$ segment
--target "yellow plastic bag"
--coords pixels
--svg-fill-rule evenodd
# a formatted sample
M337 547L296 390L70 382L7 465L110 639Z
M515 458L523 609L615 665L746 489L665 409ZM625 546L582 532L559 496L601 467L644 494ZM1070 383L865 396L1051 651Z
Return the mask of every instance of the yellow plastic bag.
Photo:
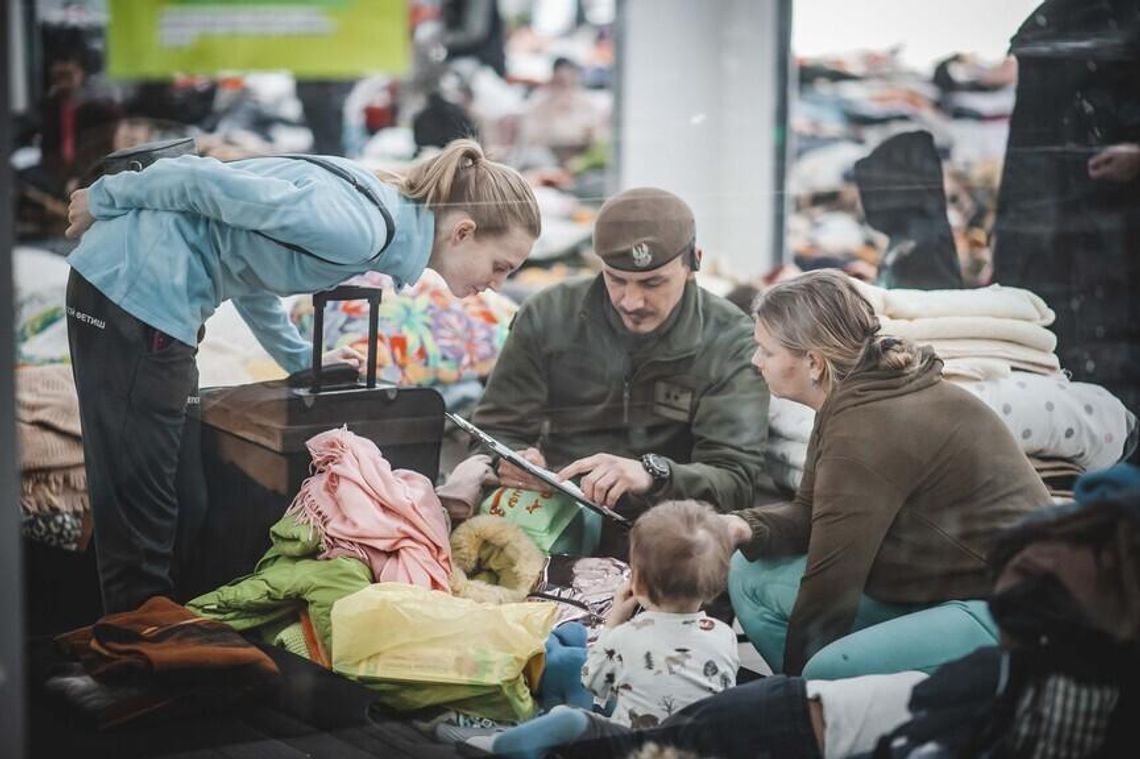
M334 671L357 680L380 692L380 701L402 712L442 704L461 711L506 722L531 718L536 706L532 695L544 668L545 644L555 619L556 607L548 603L485 604L399 583L382 583L369 586L337 601L332 610L332 661Z

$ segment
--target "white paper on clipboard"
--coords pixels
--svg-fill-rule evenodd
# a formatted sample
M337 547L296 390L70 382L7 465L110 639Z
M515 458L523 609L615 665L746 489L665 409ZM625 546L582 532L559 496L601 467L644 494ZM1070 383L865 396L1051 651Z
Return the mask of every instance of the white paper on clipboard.
M445 415L460 428L474 436L501 458L530 474L553 489L566 495L583 506L604 516L627 528L631 526L628 519L609 508L591 501L576 484L568 480L560 480L554 472L532 463L504 444L489 435L462 417L449 412Z

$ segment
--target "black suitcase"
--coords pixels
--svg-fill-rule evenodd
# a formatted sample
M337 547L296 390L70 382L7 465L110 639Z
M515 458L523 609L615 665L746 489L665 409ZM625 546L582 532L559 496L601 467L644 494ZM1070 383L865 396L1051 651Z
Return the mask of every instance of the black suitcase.
M305 444L314 434L345 425L353 432L374 441L393 468L414 470L434 481L438 475L445 409L442 397L435 389L377 386L375 371L380 289L344 286L314 295L314 370L285 379L236 387L203 389L200 398L203 468L208 502L205 518L179 579L179 596L192 597L250 572L270 544L268 529L281 517L310 471L311 458ZM320 372L324 308L329 301L368 300L370 307L367 382L361 386L354 372L348 382L335 383Z

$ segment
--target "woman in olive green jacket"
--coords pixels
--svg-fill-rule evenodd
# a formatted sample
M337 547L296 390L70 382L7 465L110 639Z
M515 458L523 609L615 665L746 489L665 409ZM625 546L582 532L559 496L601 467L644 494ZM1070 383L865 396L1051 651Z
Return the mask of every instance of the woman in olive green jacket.
M880 334L874 310L843 274L820 270L776 286L763 295L756 307L754 362L774 395L803 403L817 411L801 485L792 503L727 514L741 551L734 558L729 585L734 608L748 637L774 670L821 679L912 669L929 670L996 640L996 628L984 605L992 582L987 556L991 536L1049 500L1048 493L1005 425L983 402L941 377L941 362L931 350Z

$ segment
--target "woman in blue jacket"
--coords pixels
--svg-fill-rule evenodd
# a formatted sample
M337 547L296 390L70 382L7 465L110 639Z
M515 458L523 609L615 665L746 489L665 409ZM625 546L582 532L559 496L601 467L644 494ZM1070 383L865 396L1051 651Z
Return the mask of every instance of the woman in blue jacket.
M524 262L541 230L535 195L517 171L487 159L476 142L460 139L403 175L373 175L353 162L333 157L265 157L229 163L193 156L159 160L141 172L110 175L71 195L68 235L82 239L68 260L72 267L67 296L69 339L79 401L101 589L106 613L132 609L151 596L173 593L171 573L180 513L176 485L187 404L196 401L198 376L195 358L204 322L223 301L230 299L266 350L290 373L309 367L311 349L288 318L279 296L320 291L368 270L389 274L399 286L415 282L427 266L439 272L454 295L463 297L501 286L508 274Z

